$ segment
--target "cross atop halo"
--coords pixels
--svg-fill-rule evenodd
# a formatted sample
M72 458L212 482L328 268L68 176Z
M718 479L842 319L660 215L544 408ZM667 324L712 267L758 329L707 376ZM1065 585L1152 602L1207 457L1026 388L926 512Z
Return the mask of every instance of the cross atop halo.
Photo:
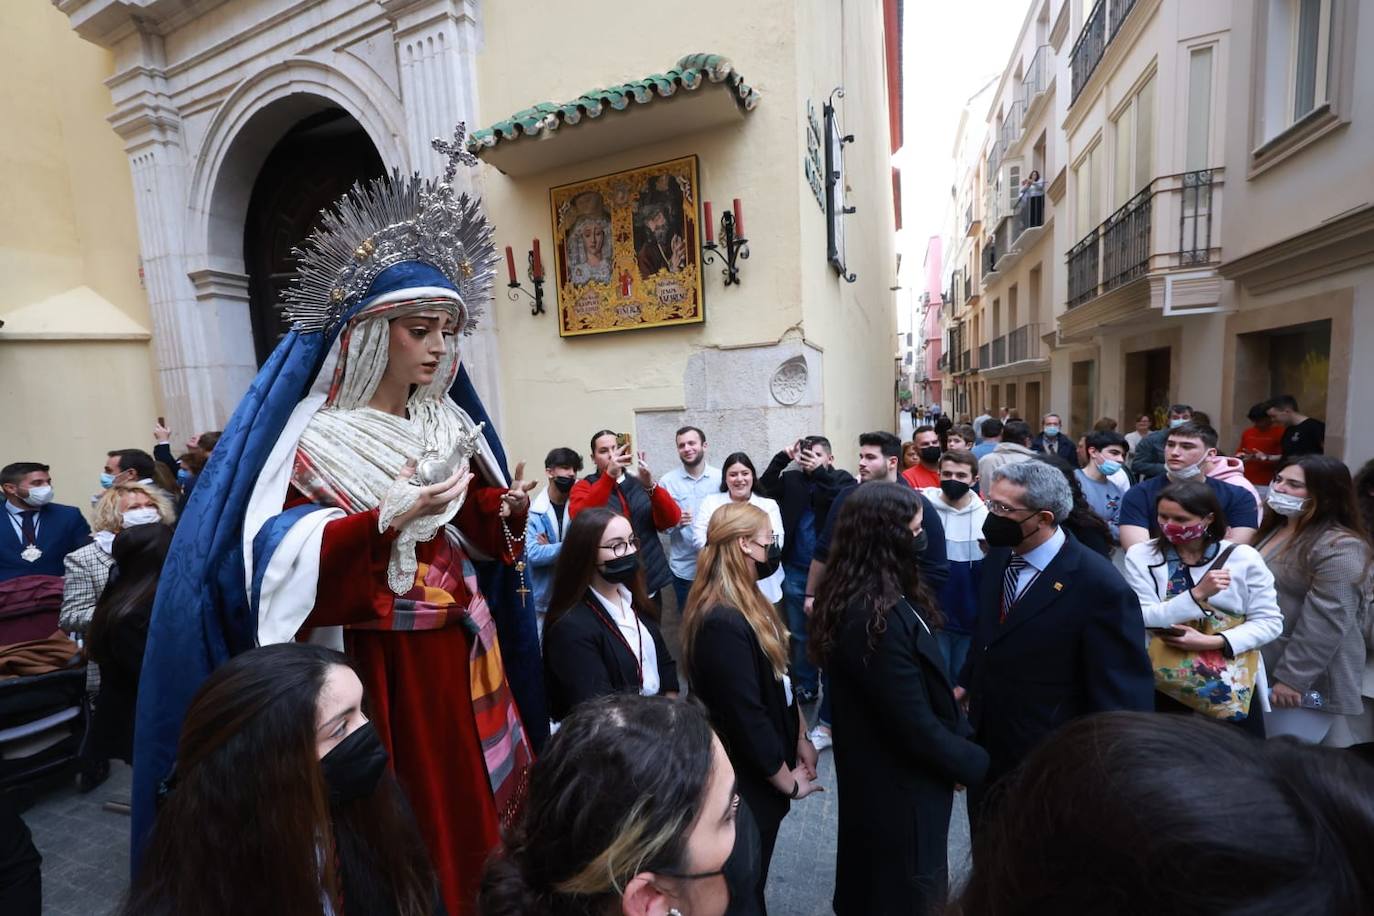
M431 141L432 148L446 157L447 161L444 173L444 183L450 185L456 173L459 162L468 166L475 166L479 163L477 157L467 152L464 141L466 132L465 123L460 121L455 127L452 142L448 142L440 138L436 138Z

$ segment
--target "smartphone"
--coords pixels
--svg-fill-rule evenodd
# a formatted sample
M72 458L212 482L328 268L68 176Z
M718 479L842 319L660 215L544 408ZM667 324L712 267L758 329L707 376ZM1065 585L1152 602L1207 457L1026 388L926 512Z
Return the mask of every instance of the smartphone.
M628 449L631 445L631 435L628 433L616 433L616 446L620 449Z
M1180 627L1171 625L1167 627L1154 628L1150 628L1151 633L1162 636L1176 637L1184 635L1186 631Z

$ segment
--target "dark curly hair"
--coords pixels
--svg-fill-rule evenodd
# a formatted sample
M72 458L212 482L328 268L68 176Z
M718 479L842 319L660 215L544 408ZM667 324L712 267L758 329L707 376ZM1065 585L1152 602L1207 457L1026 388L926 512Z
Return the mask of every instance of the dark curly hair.
M904 597L921 608L928 623L933 627L944 623L932 595L921 580L909 523L923 505L919 493L904 484L875 482L859 485L846 499L837 518L824 579L816 595L813 613L809 622L809 652L813 661L822 666L835 647L847 615L863 611L871 614L868 626L870 652L886 630L887 613Z

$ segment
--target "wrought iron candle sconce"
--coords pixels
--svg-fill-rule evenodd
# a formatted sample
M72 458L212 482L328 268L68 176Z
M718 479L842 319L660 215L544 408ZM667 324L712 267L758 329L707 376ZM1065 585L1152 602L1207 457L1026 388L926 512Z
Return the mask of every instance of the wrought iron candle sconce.
M716 241L712 216L712 204L708 201L704 202L704 222L706 237L703 247L703 263L713 263L716 257L720 257L724 265L723 273L725 286L741 284L738 261L749 258L748 241L743 232L743 220L741 199L733 199L732 208L722 213L719 226L720 245Z
M508 298L512 301L519 301L519 293L531 300L530 315L545 314L543 292L544 278L542 261L540 257L540 245L538 239L533 239L532 247L527 254L527 268L526 275L534 289L533 295L517 279L513 250L511 246L506 246L505 251L509 281Z

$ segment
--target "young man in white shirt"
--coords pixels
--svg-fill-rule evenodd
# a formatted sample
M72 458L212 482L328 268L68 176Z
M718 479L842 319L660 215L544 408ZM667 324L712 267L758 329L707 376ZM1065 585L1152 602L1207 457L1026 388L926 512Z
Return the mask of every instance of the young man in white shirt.
M693 426L684 426L677 431L675 439L681 467L665 473L659 481L679 505L682 515L678 525L669 530L668 559L678 609L681 614L695 576L697 552L692 536L692 527L696 512L702 499L711 494L719 492L721 487L721 470L706 463L707 444L703 430Z
M939 461L940 486L923 488L922 493L939 515L944 531L950 577L940 589L937 597L946 620L943 628L936 635L952 683L958 677L970 647L978 606L978 586L986 545L981 531L988 512L981 498L972 489L978 482L978 464L970 450L947 451Z

